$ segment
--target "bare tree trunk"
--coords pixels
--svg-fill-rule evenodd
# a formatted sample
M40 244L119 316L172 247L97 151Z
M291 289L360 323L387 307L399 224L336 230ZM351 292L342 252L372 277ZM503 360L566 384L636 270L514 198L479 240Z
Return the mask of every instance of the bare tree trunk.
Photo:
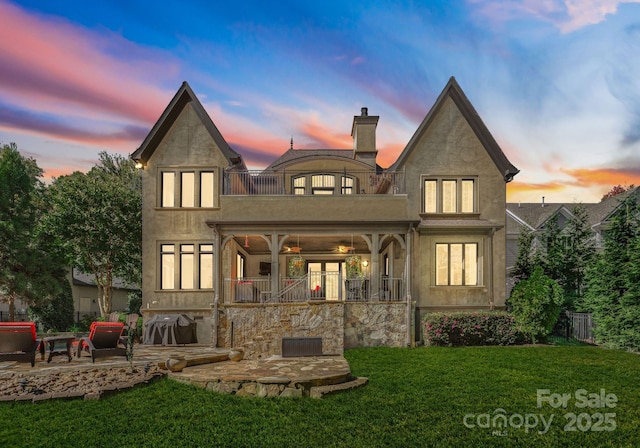
M8 297L9 313L9 321L14 322L15 320L15 299L14 295L10 294Z

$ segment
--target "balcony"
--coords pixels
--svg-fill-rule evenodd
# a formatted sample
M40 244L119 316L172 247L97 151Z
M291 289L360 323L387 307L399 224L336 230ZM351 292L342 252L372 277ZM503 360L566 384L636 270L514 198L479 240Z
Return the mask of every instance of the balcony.
M223 178L223 194L233 196L273 195L277 196L300 195L308 196L313 195L378 195L382 194L395 195L406 193L404 172L345 171L316 171L310 172L297 171L293 172L253 171L248 170L237 172L225 172Z

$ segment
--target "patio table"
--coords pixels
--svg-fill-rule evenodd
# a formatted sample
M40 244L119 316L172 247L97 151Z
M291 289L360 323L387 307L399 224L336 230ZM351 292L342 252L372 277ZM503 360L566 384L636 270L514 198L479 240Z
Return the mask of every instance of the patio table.
M41 359L44 359L45 350L45 346L48 345L49 353L47 363L51 362L53 356L65 355L68 357L69 363L72 359L71 350L72 345L75 340L75 336L52 336L43 338L40 347ZM56 349L56 343L61 344L64 342L66 347L63 350L62 348Z

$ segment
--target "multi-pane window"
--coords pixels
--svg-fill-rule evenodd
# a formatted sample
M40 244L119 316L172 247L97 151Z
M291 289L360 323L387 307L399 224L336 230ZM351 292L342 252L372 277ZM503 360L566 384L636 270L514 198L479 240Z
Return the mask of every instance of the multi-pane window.
M163 172L161 178L161 207L175 207L175 172Z
M213 245L209 244L201 244L199 253L200 259L200 289L213 289Z
M350 195L355 193L355 182L354 178L349 176L336 174L313 174L309 175L301 175L292 179L292 191L294 195L303 195L307 194L320 195L333 195L335 194ZM309 193L307 189L308 184L311 187Z
M185 244L161 244L160 247L160 288L163 290L171 290L178 288L182 290L203 289L209 289L213 288L213 259L214 253L212 244L201 244L187 243ZM176 248L179 248L179 253L176 252Z
M341 183L342 183L341 194L346 195L354 194L353 193L354 183L354 179L350 177L344 176L341 177L342 180Z
M312 176L312 194L317 195L330 195L334 194L335 184L335 176L326 174L317 174Z
M293 179L293 194L296 195L304 195L305 193L305 187L306 179L304 176L300 176Z
M181 175L181 207L195 207L195 173L191 172L182 172Z
M185 208L202 207L215 207L216 192L215 171L162 171L160 176L161 180L160 187L160 206L164 208L171 208L179 206ZM179 205L177 203L177 198L180 200Z
M478 285L478 243L438 243L436 246L436 270L435 283L439 286L473 286Z
M180 263L180 289L194 289L194 244L181 244Z
M175 281L175 245L171 244L162 244L160 250L161 248L161 289L174 289Z
M460 178L451 178L433 179L424 179L423 192L424 198L423 213L473 213L477 211L476 200L476 183L475 179Z
M200 207L215 207L215 173L211 171L207 172L200 172Z

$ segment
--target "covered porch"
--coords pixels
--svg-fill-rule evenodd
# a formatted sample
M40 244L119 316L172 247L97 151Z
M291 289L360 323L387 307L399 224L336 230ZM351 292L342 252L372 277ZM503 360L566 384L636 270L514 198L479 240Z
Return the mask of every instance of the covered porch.
M410 236L410 226L405 223L380 223L363 225L359 223L271 223L267 224L216 222L207 222L214 232L214 274L215 302L222 304L249 303L259 304L296 303L311 301L354 302L404 302L410 291L409 279L406 274L410 269L411 249L408 240Z

